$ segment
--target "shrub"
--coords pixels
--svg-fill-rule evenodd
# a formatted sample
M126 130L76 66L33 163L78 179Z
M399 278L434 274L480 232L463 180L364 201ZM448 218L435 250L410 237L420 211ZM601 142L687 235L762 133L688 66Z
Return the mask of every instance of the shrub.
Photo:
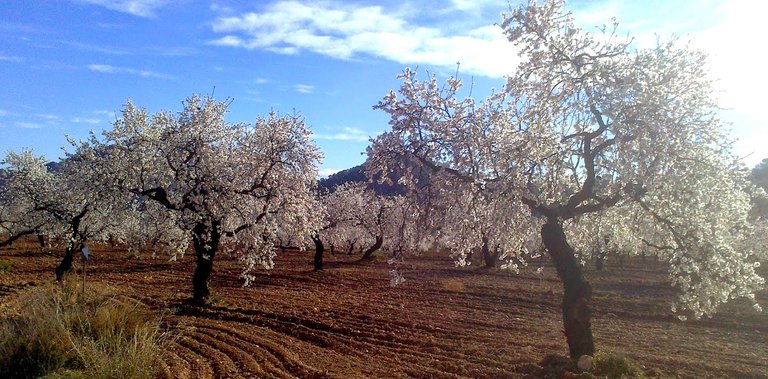
M2 261L0 261L0 274L4 274L8 272L12 269L12 265L9 263Z
M59 286L49 286L32 290L20 303L14 315L7 315L0 320L0 377L9 378L46 377L129 378L151 378L157 376L159 352L165 337L160 328L160 317L140 303L114 294L103 288L93 285L89 286L90 291L84 299L76 287L69 285Z
M599 352L595 354L593 362L592 372L596 375L603 377L614 378L641 379L646 377L639 365L632 360L628 358L611 353L603 352Z
M535 370L528 376L532 377L554 379L566 378L567 379L594 379L598 378L621 379L643 379L647 377L637 363L628 358L611 353L603 352L597 352L594 357L591 368L587 371L580 371L577 367L576 360L565 357L552 354L546 356L539 364L540 370Z

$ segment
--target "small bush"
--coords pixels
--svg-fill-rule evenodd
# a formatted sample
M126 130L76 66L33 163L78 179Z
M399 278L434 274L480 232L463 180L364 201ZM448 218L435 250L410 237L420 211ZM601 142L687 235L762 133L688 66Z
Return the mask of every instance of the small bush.
M12 269L12 265L9 263L2 261L0 261L0 274L4 274L8 272Z
M87 298L82 298L76 287L66 286L51 286L32 290L19 305L15 315L7 316L0 320L0 378L24 378L44 376L52 378L64 377L69 378L151 378L156 376L158 367L157 360L164 336L160 328L160 318L143 305L132 300L119 297L102 288L91 285Z
M610 353L604 352L599 352L595 354L593 362L593 367L591 371L597 376L612 378L641 379L646 377L640 366L631 359Z
M552 354L545 357L539 364L540 369L531 371L528 376L539 378L558 379L562 378L569 379L594 379L598 378L621 379L642 379L647 378L638 364L628 358L609 353L601 352L597 352L592 362L592 368L587 371L580 371L577 367L576 360Z

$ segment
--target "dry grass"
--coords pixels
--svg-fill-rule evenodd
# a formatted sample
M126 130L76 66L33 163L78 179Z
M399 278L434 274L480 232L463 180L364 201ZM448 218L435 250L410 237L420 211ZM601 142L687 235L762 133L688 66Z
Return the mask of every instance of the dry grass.
M31 289L15 308L14 314L4 316L0 321L0 377L10 378L43 377L58 378L151 378L157 375L159 353L165 337L160 328L160 317L141 304L129 299L119 297L102 287L90 285L88 294L84 298L78 288L72 285L52 286Z

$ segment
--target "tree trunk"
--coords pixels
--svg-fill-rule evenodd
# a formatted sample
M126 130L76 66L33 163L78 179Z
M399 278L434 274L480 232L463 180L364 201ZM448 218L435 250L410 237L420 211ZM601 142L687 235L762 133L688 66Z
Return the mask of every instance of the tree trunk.
M590 285L584 278L579 264L576 259L574 250L568 243L561 222L555 219L549 219L542 227L541 234L543 242L553 261L564 288L564 295L562 305L562 314L567 341L571 358L576 359L585 354L593 355L595 350L591 327L591 312L589 306L592 294Z
M40 248L43 249L46 247L46 243L44 235L40 234L37 234L37 238Z
M324 246L322 241L319 236L316 234L311 237L315 245L314 266L314 271L319 271L323 270L323 260Z
M352 255L355 245L354 243L350 243L347 253L347 255Z
M56 279L58 282L62 281L65 274L71 270L73 262L74 250L76 249L72 246L68 246L65 251L64 256L60 264L56 267L55 271Z
M602 252L598 252L595 257L595 267L597 271L603 271L605 266L605 264L606 254Z
M193 229L193 245L196 255L196 267L192 277L193 291L193 303L199 305L204 304L206 299L210 294L209 279L213 269L214 258L217 251L221 236L220 221L214 221L211 226L204 223L198 223Z
M483 244L481 250L484 262L486 268L494 268L496 264L497 256L491 253L488 242L488 239L484 237L482 240Z
M383 243L383 236L376 236L375 239L375 243L371 246L363 253L362 260L369 260L372 258L372 254L380 249Z

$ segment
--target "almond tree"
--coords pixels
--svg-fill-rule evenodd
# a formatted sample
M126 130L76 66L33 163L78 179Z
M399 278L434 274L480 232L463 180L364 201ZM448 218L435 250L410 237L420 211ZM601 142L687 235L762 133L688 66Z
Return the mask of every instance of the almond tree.
M332 194L339 200L335 201L344 203L340 208L344 210L347 220L346 225L354 227L363 237L365 241L374 241L364 249L362 256L362 260L368 260L372 258L373 254L382 247L385 238L386 220L386 216L391 206L392 198L378 195L365 184L359 183L348 183L338 186Z
M152 115L128 102L122 112L122 119L115 122L113 129L104 133L104 142L93 139L89 142L109 151L108 161L112 166L110 181L117 187L159 205L172 214L186 233L195 253L196 265L192 279L194 303L202 303L210 293L208 283L216 255L221 250L235 254L244 266L243 277L247 286L253 278L252 271L257 265L272 268L278 231L282 228L296 232L297 239L307 238L318 225L311 188L316 181L317 167L321 154L309 140L310 132L299 115L280 115L274 113L258 118L254 124L228 123L224 118L229 103L193 96L186 100L180 113L162 112Z
M94 239L104 239L108 230L117 226L111 216L122 211L128 199L118 192L110 191L109 187L100 185L101 169L94 151L87 148L76 148L74 152L61 161L56 172L49 171L45 164L44 157L35 156L30 150L20 153L9 153L5 161L8 165L8 176L4 188L6 195L3 202L8 202L14 208L10 213L15 218L17 233L30 230L66 241L63 259L55 270L57 280L62 280L65 274L71 269L75 254L83 249L86 241Z
M673 40L649 49L634 48L632 41L616 38L616 24L596 36L575 27L570 13L564 12L562 0L553 0L537 5L534 1L503 16L501 27L520 53L521 61L502 91L477 104L470 98L458 99L461 81L452 77L441 87L434 76L426 81L417 81L415 72L405 69L399 93L390 92L376 107L390 114L390 131L378 137L369 151L375 168L388 173L405 155L429 170L508 197L527 209L533 223L539 223L541 240L563 284L562 319L571 357L594 353L590 311L592 292L566 234L567 227L581 218L602 215L602 222L621 224L633 231L622 244L641 248L668 262L671 282L681 294L672 310L697 317L713 315L718 305L737 297L751 298L765 283L755 272L755 253L765 247L745 244L753 226L748 218L751 187L724 134L703 54ZM511 222L507 224L509 235L525 234ZM520 217L512 212L504 215L512 219ZM620 217L627 214L638 214L635 218ZM477 171L475 161L484 162Z
M36 158L31 152L24 152L20 154L9 153L3 163L9 168L0 171L0 246L8 246L26 235L39 234L47 221L42 215L34 212L33 204L26 199L22 178L27 170L40 169L47 172L42 158L37 158L41 162L36 162Z
M364 183L344 183L321 195L319 200L325 215L324 225L313 238L316 247L315 262L315 270L322 270L322 261L323 241L336 246L342 246L346 244L350 253L354 243L360 243L363 250L366 242L372 241L363 253L362 260L371 259L372 255L382 247L385 235L387 215L392 199L377 195Z

